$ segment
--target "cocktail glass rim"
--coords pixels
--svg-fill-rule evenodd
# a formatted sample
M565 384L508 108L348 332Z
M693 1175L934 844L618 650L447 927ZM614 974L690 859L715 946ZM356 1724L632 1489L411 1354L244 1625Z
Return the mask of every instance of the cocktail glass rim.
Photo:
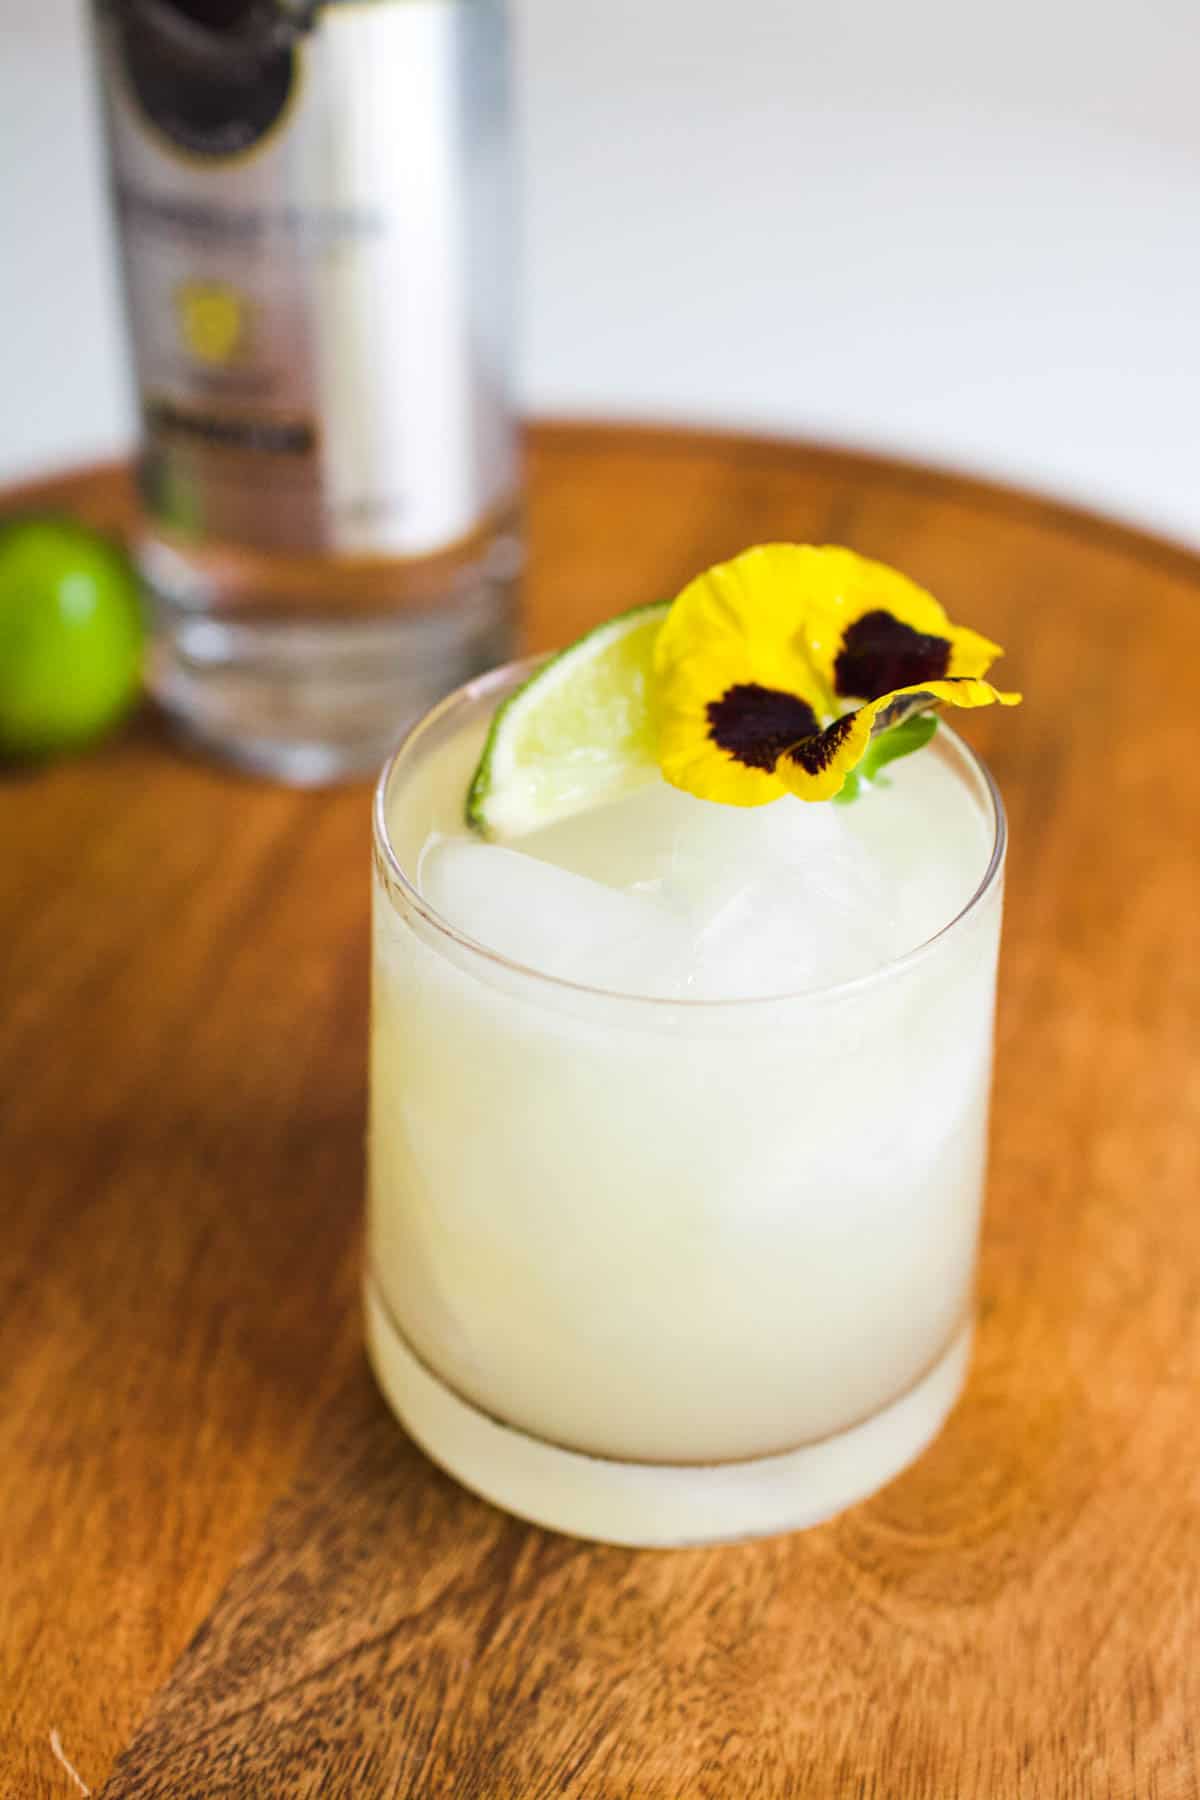
M994 833L990 857L978 885L962 907L930 937L894 958L857 976L791 992L743 997L667 996L623 992L557 976L507 956L457 928L432 907L406 873L392 843L387 822L387 799L391 781L425 734L458 710L513 689L548 658L545 653L507 662L457 687L413 722L383 766L375 786L372 810L373 848L388 887L397 889L405 902L431 929L463 950L505 970L548 988L637 1007L693 1012L721 1009L725 1012L809 1002L826 1002L858 994L907 973L935 952L977 910L995 886L1004 866L1007 844L1007 818L999 790L983 758L943 721L929 751L947 743L958 759L974 772L991 807Z

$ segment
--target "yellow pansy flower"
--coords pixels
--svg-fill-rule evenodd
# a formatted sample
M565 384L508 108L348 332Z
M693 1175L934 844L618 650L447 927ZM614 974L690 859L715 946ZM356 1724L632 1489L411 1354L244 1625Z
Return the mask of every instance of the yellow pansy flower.
M811 801L836 796L875 735L933 707L1018 703L1019 695L1001 693L982 678L1001 648L975 632L954 625L934 598L896 571L840 548L777 544L755 548L701 575L684 589L668 613L655 648L660 767L667 781L702 798L743 806L761 805L791 792Z

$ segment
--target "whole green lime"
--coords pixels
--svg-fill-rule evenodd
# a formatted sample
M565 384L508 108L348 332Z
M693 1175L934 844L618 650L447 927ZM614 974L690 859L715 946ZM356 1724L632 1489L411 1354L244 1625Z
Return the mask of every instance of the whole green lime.
M143 635L137 580L126 557L112 541L72 520L55 517L25 517L0 524L0 754L12 757L38 757L88 744L116 722L133 703L139 691Z

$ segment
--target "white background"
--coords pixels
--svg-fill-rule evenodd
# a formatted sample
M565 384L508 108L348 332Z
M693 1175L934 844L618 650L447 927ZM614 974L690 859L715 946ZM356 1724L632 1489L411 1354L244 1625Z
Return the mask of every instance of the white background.
M1200 15L1193 0L1013 0L988 8L942 0L515 0L525 169L525 401L532 410L728 422L909 454L1038 486L1200 543L1195 423L1200 404L1196 335L1200 306ZM108 452L128 441L129 419L81 0L0 0L0 478Z

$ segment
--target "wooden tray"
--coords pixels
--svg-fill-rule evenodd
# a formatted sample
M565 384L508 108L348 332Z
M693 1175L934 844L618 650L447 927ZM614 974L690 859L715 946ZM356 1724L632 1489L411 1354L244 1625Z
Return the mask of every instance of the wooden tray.
M1005 674L1029 696L1021 713L967 722L1003 786L1013 827L992 1162L976 1359L967 1394L935 1448L877 1499L809 1535L707 1551L632 1554L548 1536L501 1516L438 1474L392 1424L363 1366L357 1306L367 958L368 790L302 793L256 784L180 756L147 721L88 758L0 781L0 1132L5 1201L0 1293L0 1791L24 1799L87 1788L112 1800L225 1796L502 1797L860 1796L860 1800L1187 1795L1199 1793L1200 969L1194 914L1200 841L1200 562L1093 518L974 483L879 461L739 438L562 425L533 432L531 641L564 640L607 611L672 591L702 564L768 537L845 541L912 571L963 616L1012 648ZM31 496L119 524L128 504L122 472L96 469Z

